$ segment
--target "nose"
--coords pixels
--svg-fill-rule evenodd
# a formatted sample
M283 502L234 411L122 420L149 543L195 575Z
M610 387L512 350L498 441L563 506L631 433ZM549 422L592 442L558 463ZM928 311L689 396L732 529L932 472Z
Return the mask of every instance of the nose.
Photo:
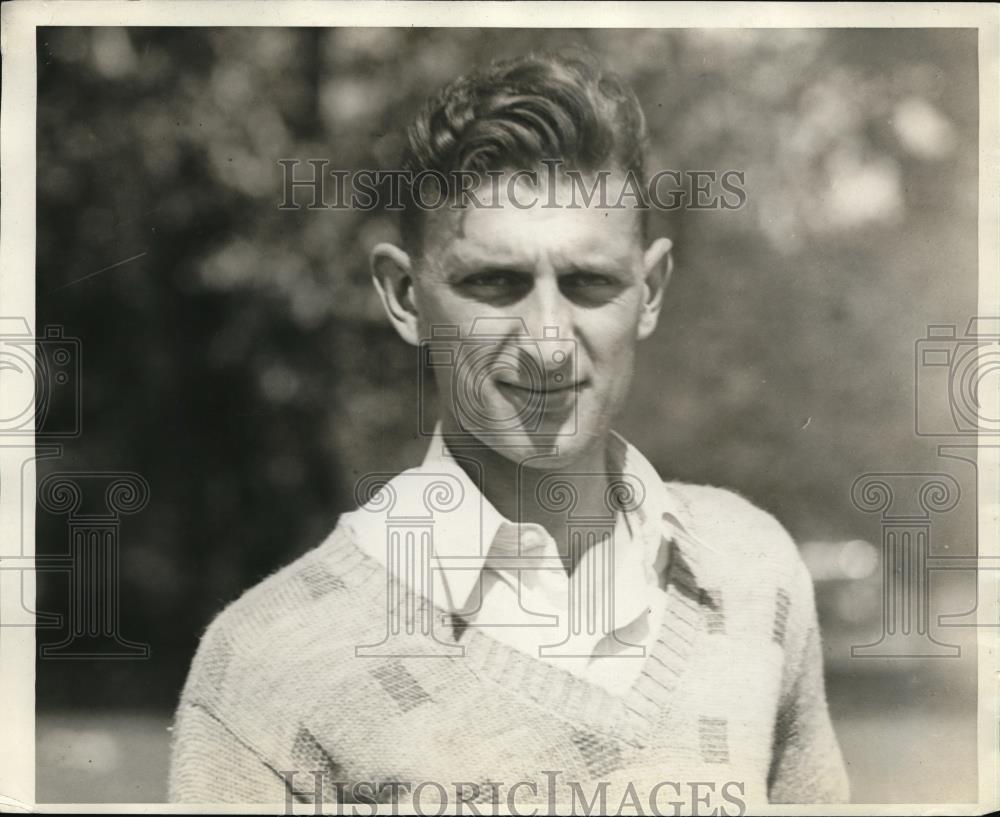
M547 387L556 387L570 385L570 374L576 358L576 346L572 305L559 289L555 276L545 276L538 278L531 294L521 305L524 310L524 323L533 342L525 345L524 350L534 358L533 363L543 375Z

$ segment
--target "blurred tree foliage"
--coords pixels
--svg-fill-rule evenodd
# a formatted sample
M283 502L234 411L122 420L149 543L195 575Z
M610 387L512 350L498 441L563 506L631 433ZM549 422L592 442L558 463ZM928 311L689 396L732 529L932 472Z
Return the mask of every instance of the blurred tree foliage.
M398 470L418 462L415 355L386 326L369 283L366 255L373 242L397 234L390 214L353 211L281 211L281 159L323 158L342 169L395 168L406 124L430 90L493 58L576 45L587 46L632 83L646 108L652 139L651 169L744 171L748 201L742 210L657 213L656 227L676 241L677 268L659 331L641 350L633 400L619 426L667 476L734 487L778 514L796 537L851 537L858 520L847 498L851 481L864 470L932 467L934 450L913 437L913 344L929 323L964 322L976 309L977 70L974 30L562 30L51 28L39 30L37 326L56 324L83 342L83 435L40 469L133 469L149 479L152 504L122 525L122 619L124 636L153 645L149 663L102 665L101 684L85 665L39 671L40 704L64 701L172 706L200 631L215 611L265 574L315 544L353 502L352 484L366 470ZM65 520L39 515L38 552L65 552ZM42 577L39 608L65 608L65 580Z

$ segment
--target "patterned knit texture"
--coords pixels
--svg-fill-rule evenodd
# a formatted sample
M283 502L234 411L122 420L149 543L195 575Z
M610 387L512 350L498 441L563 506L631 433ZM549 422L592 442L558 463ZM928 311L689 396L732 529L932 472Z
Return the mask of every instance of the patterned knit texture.
M295 798L309 803L318 778L325 801L343 800L354 782L417 785L431 780L454 792L455 782L480 785L488 801L489 780L503 787L499 802L507 804L507 789L520 781L535 781L537 789L522 784L509 803L543 805L555 779L562 803L572 782L590 797L602 781L619 794L631 783L642 800L658 782L738 784L746 804L838 802L847 800L847 779L825 700L820 639L810 577L789 535L774 518L732 492L710 487L666 483L683 508L691 543L673 543L662 629L634 686L617 696L557 667L504 645L409 596L418 616L430 616L434 640L416 634L402 645L386 641L386 569L359 550L352 530L342 522L321 545L251 589L215 619L201 640L173 724L170 800L193 803L285 803L291 770Z

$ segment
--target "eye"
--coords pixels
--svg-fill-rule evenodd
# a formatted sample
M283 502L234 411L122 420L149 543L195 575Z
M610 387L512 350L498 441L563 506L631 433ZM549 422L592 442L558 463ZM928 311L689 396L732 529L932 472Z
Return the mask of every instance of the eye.
M530 283L523 274L506 270L489 270L475 273L461 280L461 286L476 289L501 289L508 290L513 289L526 288Z
M615 299L628 284L612 273L581 269L576 269L559 277L559 287L565 297L580 305L587 306L599 306Z
M619 285L619 281L611 275L589 271L578 270L560 277L560 285L570 289L584 289L598 287L615 287Z

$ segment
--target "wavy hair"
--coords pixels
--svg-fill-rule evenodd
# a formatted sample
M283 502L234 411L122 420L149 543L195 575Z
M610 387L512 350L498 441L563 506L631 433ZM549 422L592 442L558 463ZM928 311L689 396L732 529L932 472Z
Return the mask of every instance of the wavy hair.
M424 171L435 171L445 176L458 171L484 172L534 168L543 160L560 160L564 167L587 173L605 169L634 173L638 179L645 179L646 124L644 114L634 93L617 74L604 70L590 54L579 52L571 54L535 54L494 63L484 70L455 79L428 100L408 130L408 140L401 166L413 176ZM402 191L401 238L409 252L421 252L424 214L405 184Z

